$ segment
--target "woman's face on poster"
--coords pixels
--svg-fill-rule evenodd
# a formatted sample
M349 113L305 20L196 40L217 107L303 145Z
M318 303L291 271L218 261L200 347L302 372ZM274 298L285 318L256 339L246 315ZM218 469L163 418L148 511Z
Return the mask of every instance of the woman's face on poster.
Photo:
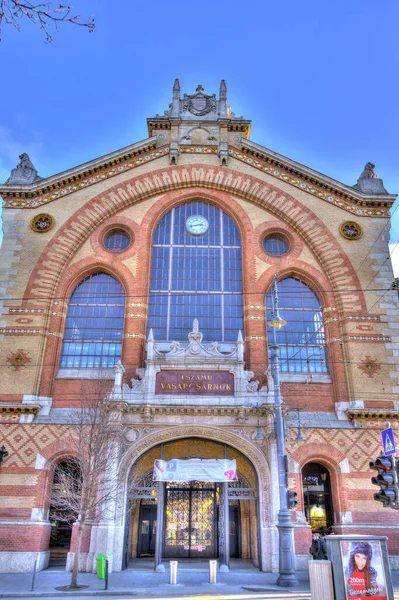
M362 553L357 553L354 555L354 559L357 570L361 571L365 568L367 563L367 559L365 555Z

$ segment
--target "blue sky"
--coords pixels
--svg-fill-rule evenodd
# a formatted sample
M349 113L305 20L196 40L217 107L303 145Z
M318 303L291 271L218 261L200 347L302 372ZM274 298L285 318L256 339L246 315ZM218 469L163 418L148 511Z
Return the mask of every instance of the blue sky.
M252 140L345 183L353 185L367 161L373 162L389 193L399 193L399 142L398 79L399 47L397 40L399 5L398 0L323 0L250 1L246 3L234 1L164 2L160 0L70 0L77 11L88 17L94 12L97 28L94 33L69 25L62 26L53 46L45 43L43 34L30 23L23 23L21 34L5 25L0 50L2 89L0 100L0 181L5 181L23 151L28 152L40 175L46 177L147 137L146 118L168 109L174 77L180 77L182 92L192 93L200 82L208 93L218 92L221 78L227 81L229 101L235 113L253 120ZM399 242L399 213L393 213L392 242Z

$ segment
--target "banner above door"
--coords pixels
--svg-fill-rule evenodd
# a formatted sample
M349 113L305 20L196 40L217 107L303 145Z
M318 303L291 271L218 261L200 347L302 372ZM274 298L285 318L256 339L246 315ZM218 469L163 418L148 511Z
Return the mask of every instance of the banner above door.
M186 482L191 481L214 482L220 482L237 481L236 460L218 459L189 459L185 460L175 459L168 460L170 461L158 460L154 461L154 469L153 480L157 481L172 482Z

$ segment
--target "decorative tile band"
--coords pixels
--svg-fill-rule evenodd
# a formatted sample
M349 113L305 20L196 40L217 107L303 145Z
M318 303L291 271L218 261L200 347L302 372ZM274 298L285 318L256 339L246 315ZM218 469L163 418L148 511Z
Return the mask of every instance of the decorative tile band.
M5 329L0 329L0 334L20 333L29 334L40 334L42 330L36 329L9 329L3 328Z
M129 313L127 316L135 318L146 318L146 315L141 313Z
M229 148L229 155L271 176L296 187L321 199L329 203L339 207L353 214L361 216L388 217L391 202L386 206L371 207L361 206L361 201L353 197L347 196L347 201L341 199L338 193L331 189L324 191L320 183L307 181L298 176L291 174L289 169L279 165L273 161L268 162L262 158L256 157L253 158L247 154L234 148Z
M146 340L146 336L143 334L126 334L126 337L129 338L140 338Z
M4 413L25 414L36 414L40 411L40 406L38 405L0 405L0 413Z
M42 313L45 311L42 309L25 309L19 308L21 309L16 309L10 308L8 312L11 314L18 313L16 314L25 313Z
M118 163L97 172L94 168L92 173L86 175L82 174L73 178L73 184L69 181L61 182L54 185L49 194L38 195L30 198L28 194L19 198L19 195L14 193L8 197L6 193L3 194L4 199L3 204L3 208L11 208L15 207L24 208L34 208L38 207L105 180L125 172L136 168L146 163L166 155L169 153L169 146L164 146L151 152L122 159Z
M217 154L218 150L217 146L213 147L199 146L200 147L192 146L180 146L180 151L183 153L204 154Z
M266 337L262 336L246 336L245 339L245 341L256 340L266 341Z
M377 336L373 337L371 336L345 336L343 337L350 340L359 341L365 341L386 342L391 342L391 338L389 337Z
M351 320L370 321L377 321L379 322L381 320L379 316L372 317L370 316L365 316L359 315L361 316L354 315L356 316L345 316L345 319Z

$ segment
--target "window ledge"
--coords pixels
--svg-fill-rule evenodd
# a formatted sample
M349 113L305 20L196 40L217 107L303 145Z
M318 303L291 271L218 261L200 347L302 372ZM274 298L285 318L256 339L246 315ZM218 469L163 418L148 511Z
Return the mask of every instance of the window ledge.
M314 383L331 384L332 382L330 375L327 373L280 373L280 381L283 383Z
M115 376L114 368L72 368L68 369L59 369L55 379L88 379L92 380L99 379L113 380Z

